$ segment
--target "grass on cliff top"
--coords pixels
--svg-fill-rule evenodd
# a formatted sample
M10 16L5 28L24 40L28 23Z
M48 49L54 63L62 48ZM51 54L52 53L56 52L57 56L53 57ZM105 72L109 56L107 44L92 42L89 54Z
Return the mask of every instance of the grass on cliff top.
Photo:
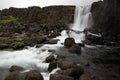
M17 18L13 16L4 16L2 20L0 20L0 24L5 24L11 22L15 23L16 24L20 23L18 22L18 18Z

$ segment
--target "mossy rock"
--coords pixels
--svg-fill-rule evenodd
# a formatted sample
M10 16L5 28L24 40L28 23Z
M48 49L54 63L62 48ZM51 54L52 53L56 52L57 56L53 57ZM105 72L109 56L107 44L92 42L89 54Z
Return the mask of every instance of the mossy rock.
M5 24L11 22L13 22L15 24L19 24L18 20L19 19L15 17L10 15L11 16L3 16L3 18L4 19L0 20L0 24Z
M20 41L26 38L27 37L28 37L26 33L21 33L23 34L20 34L16 36L15 35L16 40Z
M25 46L26 45L22 42L16 42L18 41L15 42L11 44L10 43L10 48L15 49L13 50L23 49Z

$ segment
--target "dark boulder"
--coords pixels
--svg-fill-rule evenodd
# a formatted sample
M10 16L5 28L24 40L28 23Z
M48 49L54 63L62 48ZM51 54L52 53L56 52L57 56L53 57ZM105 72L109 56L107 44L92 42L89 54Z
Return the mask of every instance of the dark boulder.
M60 74L65 75L72 77L76 80L77 79L84 73L84 69L79 65L75 65L73 66L75 67L64 70L61 71Z
M56 59L57 61L62 60L66 58L66 56L58 54L56 57Z
M69 52L77 54L81 54L81 46L77 45L72 45L72 46L69 50Z
M90 41L91 44L104 44L104 40L103 37L100 37L89 35L85 38Z
M55 59L54 55L51 55L47 57L45 61L45 62L49 63L55 60Z
M75 63L71 61L67 61L61 60L63 61L58 61L58 65L61 69L65 69L72 68L75 64Z
M78 43L76 44L82 47L85 47L85 43L83 42L82 43Z
M65 75L57 74L51 74L50 76L50 80L75 80L73 78Z
M20 72L16 71L15 72L11 72L6 75L4 79L5 80L21 80L19 78Z
M55 52L55 50L53 49L49 49L48 52L56 53Z
M47 41L47 44L58 44L56 43L60 40L56 39L52 39L54 40L50 39Z
M64 46L68 48L72 47L73 44L75 44L75 42L74 38L66 38L64 42Z
M18 66L14 65L10 67L9 70L10 72L17 71L23 71L24 69L25 68Z
M31 70L28 72L24 72L14 71L9 73L5 76L4 80L44 80L43 77L39 71L35 70Z
M14 42L10 44L10 48L14 49L15 50L23 49L25 46L26 45L22 42L18 42L20 41L16 42L18 41Z
M57 68L57 61L52 61L49 65L48 70L50 73L53 69Z
M39 71L36 70L32 70L28 72L27 73L25 77L25 80L44 80L43 77Z

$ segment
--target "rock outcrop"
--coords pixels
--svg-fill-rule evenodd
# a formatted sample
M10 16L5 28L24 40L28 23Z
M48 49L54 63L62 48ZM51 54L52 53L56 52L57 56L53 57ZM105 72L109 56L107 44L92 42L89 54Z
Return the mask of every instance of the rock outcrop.
M0 11L0 49L2 49L11 48L16 50L24 48L26 46L33 46L45 43L53 44L57 43L57 40L52 40L50 39L60 35L60 32L65 29L68 29L68 25L72 23L73 23L74 13L75 6L51 6L42 8L35 6L32 7L24 8L16 8L12 7L8 9L4 9Z
M92 5L91 11L92 13L94 24L92 30L94 33L101 33L104 39L105 43L109 41L109 45L111 42L111 46L113 44L114 46L115 42L120 43L120 26L119 28L120 24L120 14L119 16L120 12L120 8L119 4L120 6L120 1L118 0L104 0L102 1L94 2Z

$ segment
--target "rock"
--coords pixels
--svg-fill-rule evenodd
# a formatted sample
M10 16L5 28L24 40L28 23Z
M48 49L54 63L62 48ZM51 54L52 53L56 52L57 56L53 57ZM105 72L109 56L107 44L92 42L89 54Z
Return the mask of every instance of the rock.
M66 70L64 69L72 68L75 64L75 63L71 61L67 61L61 60L63 61L58 61L58 65L60 68Z
M28 72L27 73L25 77L25 80L44 80L43 77L39 71L36 70L32 70Z
M11 72L6 75L4 79L5 80L21 80L19 78L20 72L16 71L12 72Z
M50 44L57 44L58 40L59 39L53 39L55 40L49 39L47 43Z
M69 50L69 52L79 54L81 54L81 46L77 45L72 45L72 46Z
M76 65L72 68L70 68L62 71L61 73L62 75L66 75L72 77L76 80L77 79L84 73L84 70L80 65Z
M74 38L66 38L64 42L64 46L68 48L72 47L73 44L75 44L75 42Z
M93 35L90 35L86 36L87 41L88 40L93 44L104 44L104 41L102 37L92 36Z
M85 47L85 43L78 43L77 45L82 46L80 47Z
M57 61L52 61L49 65L48 70L50 73L53 69L57 68Z
M50 76L50 80L75 80L71 77L59 74L51 74Z
M62 59L65 59L66 57L66 56L58 54L56 57L57 62L58 61Z
M92 76L88 73L86 73L82 75L79 80L93 80Z
M53 49L49 49L48 52L56 53L55 52L55 50Z
M110 0L102 0L104 1L100 1L92 3L91 9L93 20L93 27L91 27L91 30L94 34L95 32L100 33L102 33L104 40L111 41L115 42L120 43L120 36L118 36L120 33L120 26L119 28L120 24L119 22L120 16L119 17L120 11L120 6L119 8L120 3L119 0L114 0L116 1ZM109 16L108 14L109 12Z
M11 44L10 47L15 50L22 49L26 46L25 45L23 42L15 42Z
M9 70L10 72L17 71L23 71L24 69L25 68L18 66L14 65L12 66L11 66Z
M79 60L81 61L77 64L80 64L84 66L89 66L90 64L88 60Z
M47 57L45 61L45 62L49 63L55 60L55 59L54 55L51 55Z
M4 80L44 80L42 75L41 75L39 71L35 70L31 70L28 72L26 72L22 73L24 72L15 71L11 72L6 75Z

